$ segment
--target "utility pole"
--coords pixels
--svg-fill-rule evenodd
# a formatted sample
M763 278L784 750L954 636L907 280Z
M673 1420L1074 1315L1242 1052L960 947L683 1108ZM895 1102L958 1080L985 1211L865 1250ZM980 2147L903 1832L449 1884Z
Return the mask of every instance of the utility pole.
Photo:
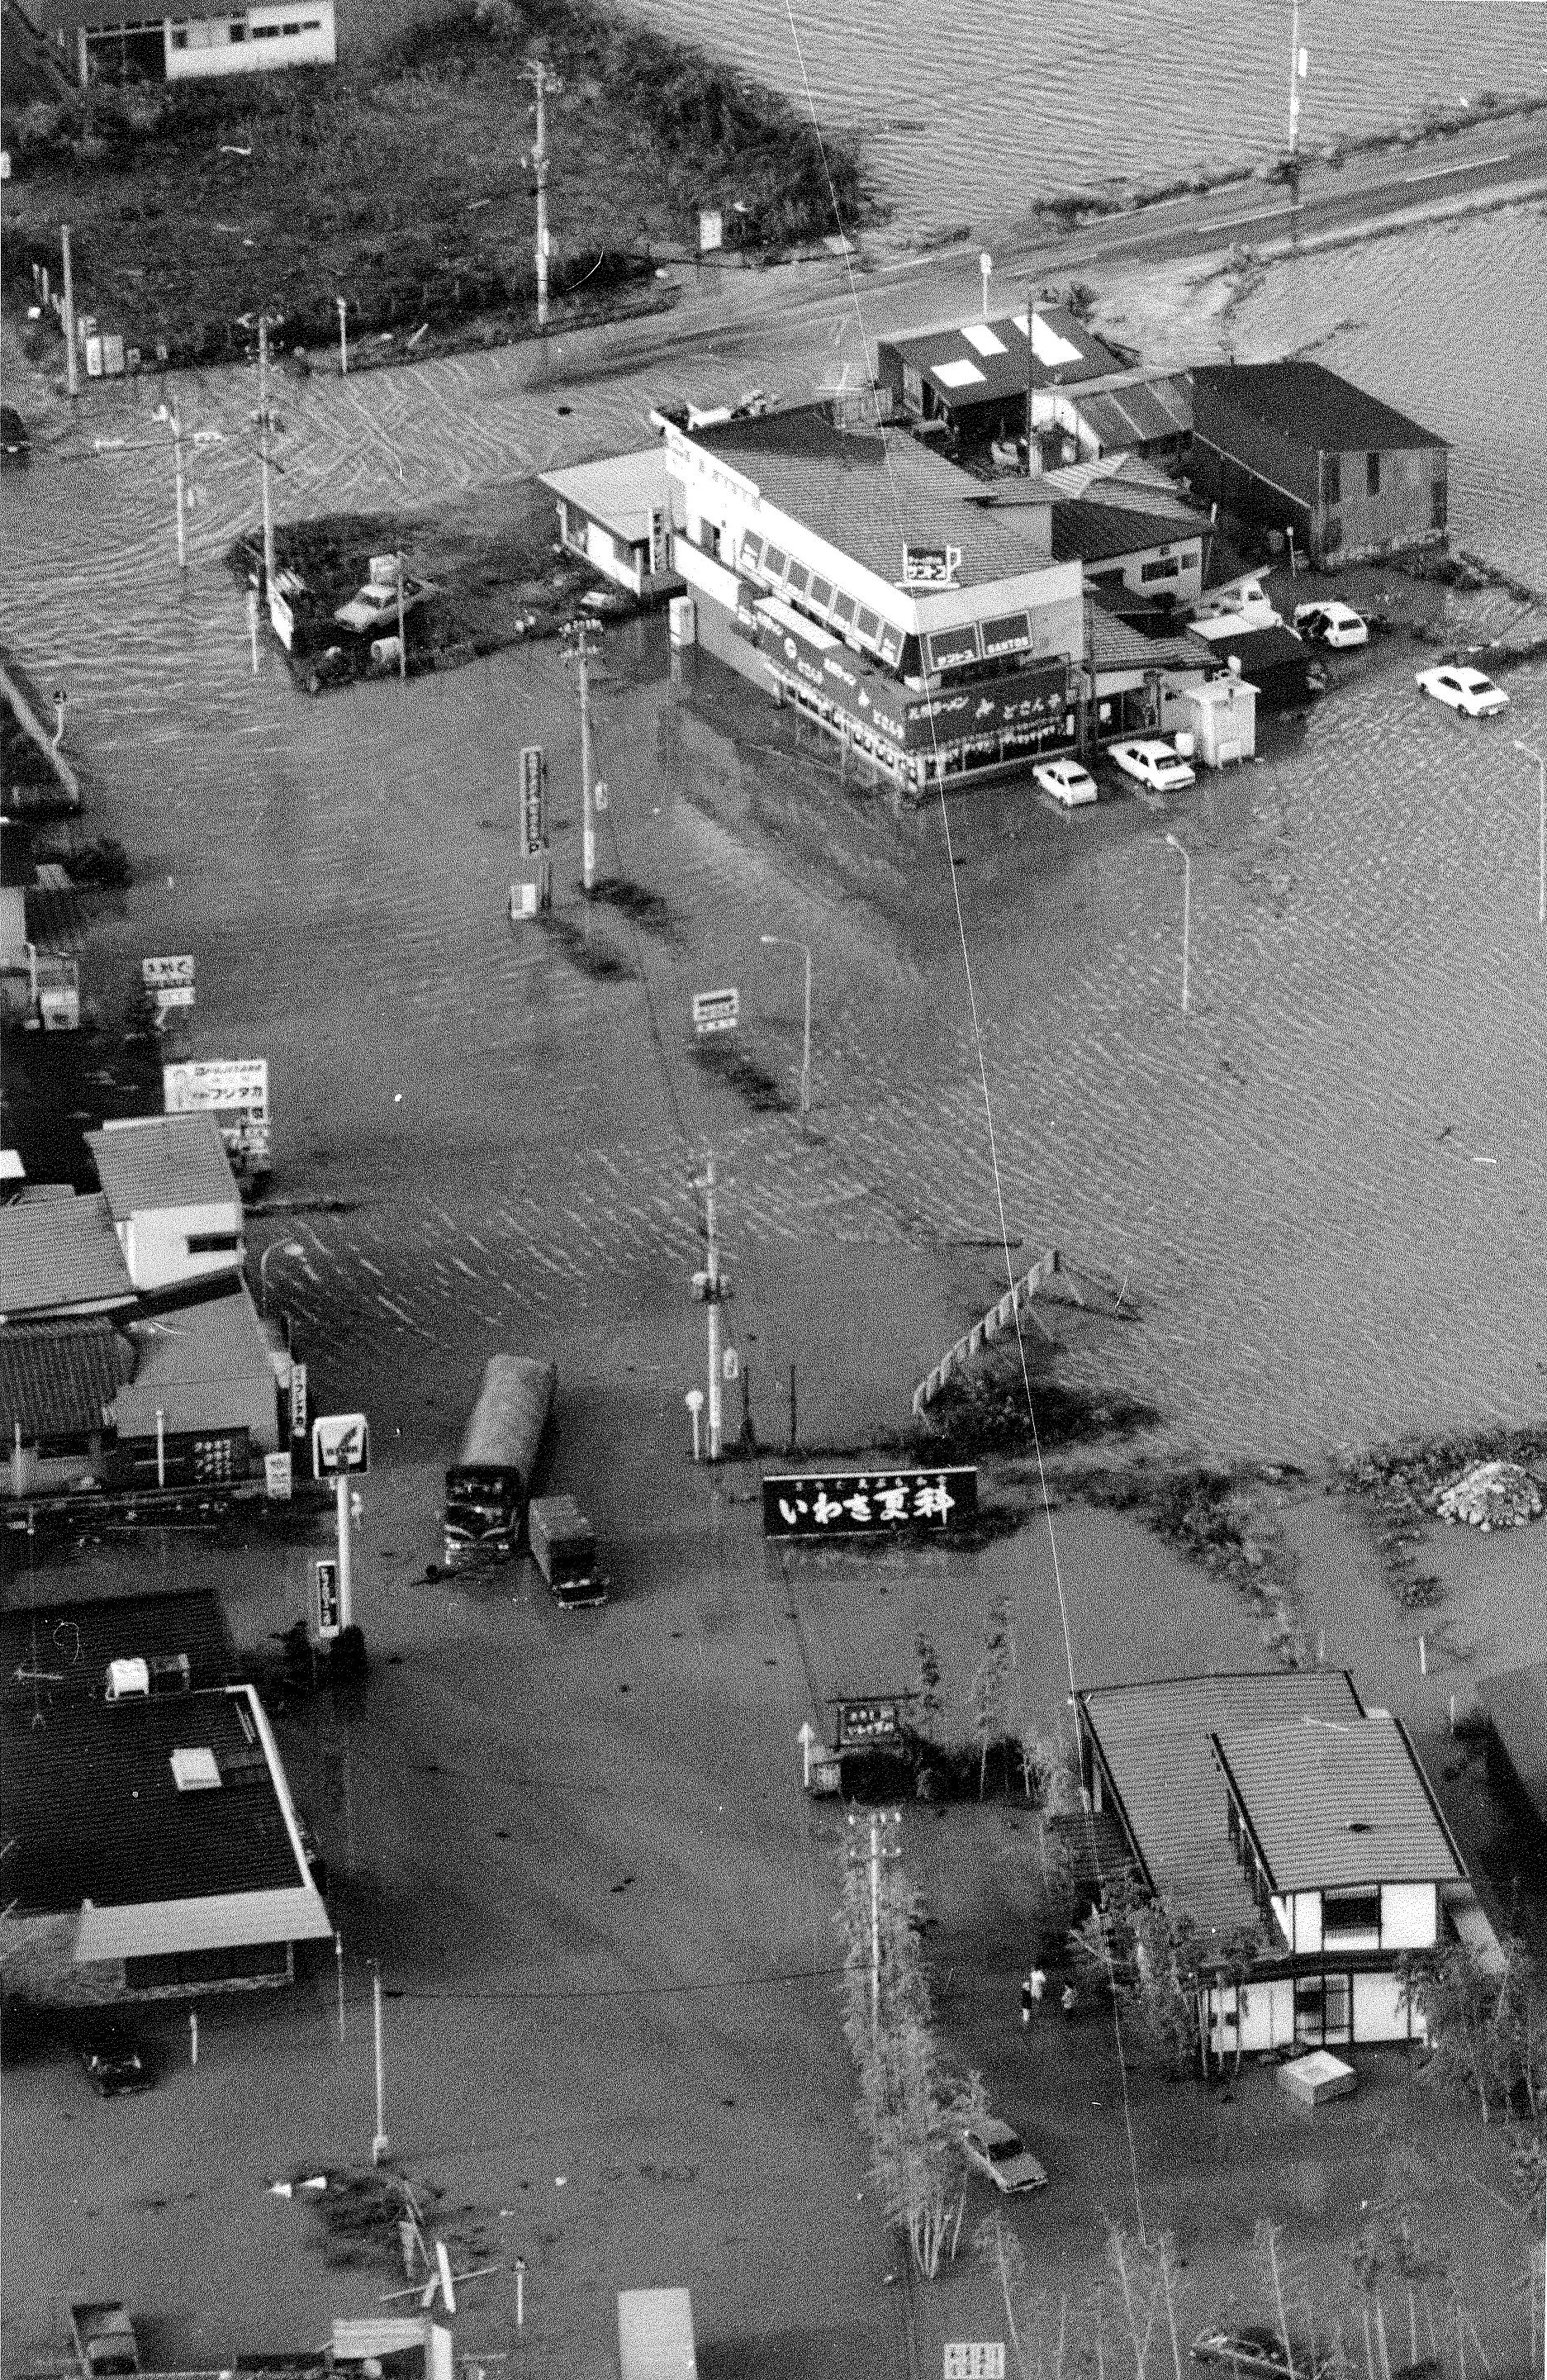
M1026 440L1026 475L1032 477L1036 468L1033 463L1035 359L1034 339L1036 291L1034 283L1029 283L1027 293L1027 366L1025 429Z
M708 1387L707 1391L708 1430L707 1459L712 1463L719 1460L722 1447L722 1390L719 1305L730 1293L730 1285L721 1273L719 1263L715 1165L712 1152L706 1156L706 1175L694 1185L705 1193L706 1269L694 1277L694 1293L702 1298L707 1308ZM695 1441L697 1422L695 1413Z
M353 1621L351 1552L351 1528L352 1473L340 1469L335 1478L339 1611L340 1631L349 1628Z
M1190 1009L1190 856L1186 846L1174 835L1166 832L1165 842L1182 857L1184 871L1184 904L1182 955L1181 1008L1185 1017Z
M272 597L275 569L271 480L270 435L270 411L268 383L268 317L260 314L259 321L260 423L264 582L263 591L266 601Z
M180 570L187 570L186 503L184 460L180 417L175 406L163 404L158 408L157 418L166 422L171 429L174 445L177 558Z
M74 401L79 396L76 318L74 305L71 241L71 226L67 224L61 224L61 239L63 290L63 308L66 351L66 387L68 397Z
M404 556L400 548L395 555L395 576L399 670L400 679L405 684L407 673L405 619Z
M537 316L538 331L546 332L549 320L550 237L548 224L548 157L546 101L549 91L559 87L550 83L545 61L538 57L528 64L524 71L536 89L536 133L533 156L535 170L537 214L536 249Z
M340 295L335 300L339 322L339 335L341 377L348 375L348 354L346 322L347 300Z
M870 1820L869 1869L871 1904L871 2007L873 2034L879 2032L880 1944L880 1875L881 1843L879 1816L873 1814Z
M576 668L579 694L583 806L583 887L587 897L593 893L596 870L596 840L593 812L593 775L588 665L598 646L590 640L600 638L598 625L582 616L571 622L565 628L565 662Z
M1308 53L1301 45L1299 38L1300 0L1293 0L1291 44L1291 64L1288 115L1287 173L1291 196L1291 243L1298 246L1300 172L1299 148L1301 86L1308 75Z
M390 2154L390 2144L384 2123L384 2080L381 1984L379 1960L373 1960L373 2010L376 2120L372 2149L372 2164L379 2167Z

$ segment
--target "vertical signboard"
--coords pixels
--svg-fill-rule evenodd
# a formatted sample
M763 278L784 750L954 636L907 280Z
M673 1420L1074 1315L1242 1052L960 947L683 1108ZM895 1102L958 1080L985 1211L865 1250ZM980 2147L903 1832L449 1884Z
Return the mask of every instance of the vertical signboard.
M341 1607L337 1560L332 1559L318 1559L315 1563L315 1613L317 1632L320 1638L326 1640L337 1636L341 1628Z
M538 856L546 844L546 759L544 747L530 747L522 748L520 760L521 856L528 858Z

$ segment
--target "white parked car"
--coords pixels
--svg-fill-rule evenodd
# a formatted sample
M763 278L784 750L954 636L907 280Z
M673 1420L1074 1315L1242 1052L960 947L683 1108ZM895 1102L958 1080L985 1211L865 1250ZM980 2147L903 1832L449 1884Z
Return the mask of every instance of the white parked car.
M1033 779L1042 789L1067 807L1073 807L1094 802L1098 799L1098 788L1090 772L1081 764L1069 759L1035 765L1033 771Z
M961 2133L962 2154L1004 2194L1025 2192L1046 2187L1046 2172L1011 2127L989 2116Z
M1472 718L1487 716L1503 710L1508 704L1508 695L1483 673L1470 666L1439 665L1417 674L1416 682L1420 691Z
M1277 611L1262 577L1250 573L1203 593L1194 607L1194 620L1227 619L1245 622L1253 627L1283 625L1282 614Z
M1340 601L1323 601L1297 605L1293 616L1293 625L1308 641L1323 644L1332 650L1350 650L1368 644L1370 633L1367 622L1351 607Z
M1110 757L1115 765L1127 775L1155 791L1163 793L1179 791L1195 784L1195 772L1190 763L1180 758L1171 745L1158 738L1123 740L1109 747Z

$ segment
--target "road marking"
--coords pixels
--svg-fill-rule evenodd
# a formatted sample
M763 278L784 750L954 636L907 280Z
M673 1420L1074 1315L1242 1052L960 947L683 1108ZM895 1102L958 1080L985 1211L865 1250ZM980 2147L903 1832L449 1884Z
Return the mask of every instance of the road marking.
M1488 166L1513 162L1515 152L1502 152L1496 155L1481 159L1468 160L1421 170L1402 176L1404 186L1420 183L1452 175L1471 171L1480 171Z

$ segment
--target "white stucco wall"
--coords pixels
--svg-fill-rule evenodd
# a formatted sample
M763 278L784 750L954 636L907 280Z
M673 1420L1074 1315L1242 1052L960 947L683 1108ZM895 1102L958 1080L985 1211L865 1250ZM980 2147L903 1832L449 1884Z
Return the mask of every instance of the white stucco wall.
M1382 1886L1382 1947L1402 1949L1432 1948L1438 1939L1438 1887L1433 1883L1389 1883Z
M137 1212L116 1227L130 1277L138 1290L148 1293L194 1281L234 1276L241 1269L243 1249L243 1217L239 1201L180 1208ZM189 1237L236 1234L236 1249L189 1253Z
M333 0L297 0L292 6L265 6L180 22L168 18L164 30L166 73L168 80L280 69L312 63L336 63L336 35ZM233 39L233 29L240 29L240 37Z

